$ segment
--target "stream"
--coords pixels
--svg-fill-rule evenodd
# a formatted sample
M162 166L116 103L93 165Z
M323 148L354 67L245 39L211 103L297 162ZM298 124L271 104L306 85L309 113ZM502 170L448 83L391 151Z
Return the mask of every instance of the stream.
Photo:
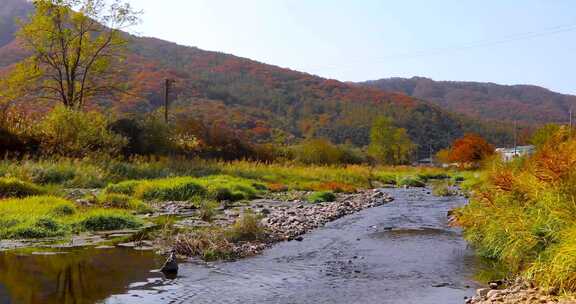
M347 216L305 235L303 240L279 243L258 256L233 262L199 263L181 263L178 277L170 279L155 271L164 259L149 252L124 248L104 249L77 249L61 255L38 255L20 251L0 252L0 304L35 304L104 303L108 304L205 303L384 303L425 304L429 303L462 304L465 296L471 296L479 285L473 278L482 265L462 238L460 229L447 226L447 211L467 203L463 197L438 198L431 195L427 189L385 189L396 199L391 203Z

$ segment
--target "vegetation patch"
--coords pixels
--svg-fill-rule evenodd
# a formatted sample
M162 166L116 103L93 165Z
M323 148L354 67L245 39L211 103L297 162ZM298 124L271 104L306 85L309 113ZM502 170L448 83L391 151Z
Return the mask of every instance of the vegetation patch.
M27 182L14 178L0 178L0 198L6 198L13 197L20 198L28 196L39 195L44 194L46 191L42 188L32 183Z
M62 236L67 235L73 232L85 231L113 230L138 227L142 225L141 221L126 211L115 209L101 209L95 208L82 210L78 210L75 204L65 199L52 196L35 196L19 199L15 198L0 200L0 239L39 238Z
M124 194L110 193L103 193L97 197L97 201L99 205L107 208L124 209L133 210L137 212L142 213L151 211L151 208L145 203L140 200L134 198L130 196Z
M432 194L436 196L444 197L453 196L457 195L458 193L454 188L453 190L454 184L450 181L443 180L439 181L435 181L431 183L432 189Z
M214 175L196 179L198 180L196 181L207 190L207 197L220 201L235 201L255 198L263 191L267 189L266 185L249 179L224 175Z
M152 180L146 180L139 183L134 190L134 196L140 199L151 201L185 201L197 196L203 195L206 193L206 189L198 183L195 178L187 177L178 177L176 178L172 178Z
M337 182L323 182L325 183L321 183L314 186L313 189L317 191L330 191L338 193L354 193L358 190L353 185Z
M93 210L84 216L82 220L78 222L78 225L81 229L91 231L103 231L112 230L131 229L140 227L143 225L142 221L130 214L125 212L106 210Z
M260 223L260 217L252 212L244 212L236 221L226 232L227 239L233 242L263 240L266 234L264 228Z
M208 228L203 228L177 235L175 238L173 245L174 250L179 254L190 256L201 256L205 261L222 260L233 258L235 254L233 243L226 238L224 229L220 228L210 227Z
M496 161L488 166L486 174L478 179L471 185L473 194L470 203L456 212L457 221L464 227L466 237L477 249L480 254L503 263L515 274L524 276L544 287L555 287L570 291L576 291L576 197L576 139L569 139L568 130L561 130L540 148L538 152L527 160L512 162L504 164Z
M199 197L221 201L235 201L254 198L267 189L264 184L249 179L224 175L214 175L203 177L179 177L160 179L133 181L126 181L116 184L109 185L104 191L109 194L115 193L117 194L132 195L137 198L152 201L184 201L193 199Z
M307 200L312 203L331 202L335 201L336 200L336 196L333 192L329 191L317 191L319 192L314 192L308 196Z
M426 183L418 178L410 176L406 176L406 177L401 178L398 184L399 186L412 187L425 187L426 185Z

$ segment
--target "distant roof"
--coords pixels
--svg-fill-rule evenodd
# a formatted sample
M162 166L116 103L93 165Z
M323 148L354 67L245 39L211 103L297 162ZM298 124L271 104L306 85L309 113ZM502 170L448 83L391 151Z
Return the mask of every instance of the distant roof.
M535 146L531 145L526 145L524 146L517 146L515 149L514 147L510 148L497 148L496 151L499 152L504 152L515 153L513 152L531 151L535 149Z

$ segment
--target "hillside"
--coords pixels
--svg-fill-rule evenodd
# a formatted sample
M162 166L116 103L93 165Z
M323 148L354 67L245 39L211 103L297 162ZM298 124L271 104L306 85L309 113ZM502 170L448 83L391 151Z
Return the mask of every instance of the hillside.
M490 83L447 81L436 81L426 78L414 77L409 79L403 78L393 78L370 81L362 83L362 85L373 87L388 91L401 93L433 102L444 109L478 118L497 121L510 121L517 120L522 123L529 124L540 124L550 122L566 122L568 118L568 113L570 106L576 107L576 96L560 94L538 86L522 85L507 86Z
M481 133L497 144L511 142L508 129L488 127L476 121L452 114L424 101L401 94L373 88L362 87L261 63L231 55L188 47L157 39L131 36L131 48L124 67L127 73L125 77L118 80L126 83L130 94L118 100L103 100L97 101L103 108L129 114L140 114L153 111L162 105L162 85L165 78L176 79L171 114L195 118L210 128L225 129L253 142L266 142L289 143L308 137L326 137L337 143L351 143L361 147L367 144L369 130L372 120L379 115L388 115L394 118L398 126L407 128L412 139L421 146L420 155L427 155L430 143L435 150L448 146L451 141L465 132L472 131ZM0 68L5 70L12 64L25 57L17 42L13 40L0 48ZM24 0L12 0L0 3L0 14L5 15L17 3L23 4Z

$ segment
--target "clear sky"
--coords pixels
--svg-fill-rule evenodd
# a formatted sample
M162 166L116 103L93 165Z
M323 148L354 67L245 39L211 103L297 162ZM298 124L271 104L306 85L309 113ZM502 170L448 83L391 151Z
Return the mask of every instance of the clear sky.
M560 92L576 94L576 0L305 0L129 0L135 7L144 10L142 23L134 29L139 35L156 37L207 50L219 51L267 63L344 81L359 81L382 78L422 76L440 80L487 81L504 84L531 84L543 86Z

